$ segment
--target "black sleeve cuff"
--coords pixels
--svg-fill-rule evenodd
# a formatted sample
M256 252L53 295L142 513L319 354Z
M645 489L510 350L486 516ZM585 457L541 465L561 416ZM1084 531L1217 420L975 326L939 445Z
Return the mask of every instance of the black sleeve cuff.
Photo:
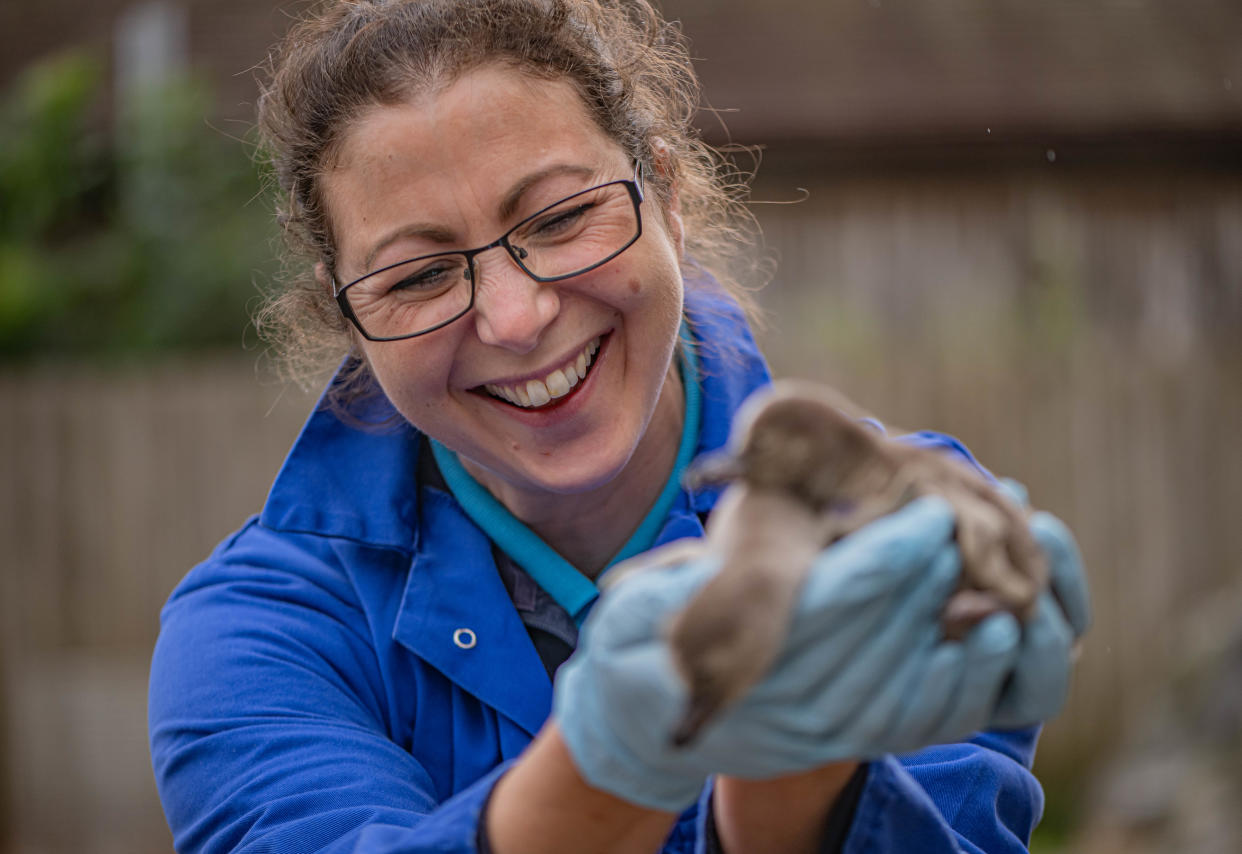
M838 797L826 823L820 847L820 854L838 854L843 848L853 822L855 813L866 783L869 765L865 763L860 763Z

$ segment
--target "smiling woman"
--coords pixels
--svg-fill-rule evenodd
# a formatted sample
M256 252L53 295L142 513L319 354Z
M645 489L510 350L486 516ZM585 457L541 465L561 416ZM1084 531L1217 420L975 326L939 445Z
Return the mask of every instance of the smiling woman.
M343 135L334 161L323 177L323 206L333 226L337 269L358 280L341 291L356 316L396 337L435 331L398 341L359 341L361 355L386 397L409 423L459 454L469 472L572 563L595 575L628 537L667 480L680 435L683 393L671 359L682 312L681 246L682 229L675 184L668 189L664 208L625 183L630 157L590 117L571 83L534 78L497 63L466 72L438 91L365 111ZM418 267L453 279L439 300L410 296L409 279L392 266L430 255L440 266ZM593 362L569 395L565 387L552 407L552 391L589 351ZM453 291L473 294L470 316L445 326L457 306L471 303ZM544 515L575 522L573 531L545 528L539 521ZM475 245L484 249L464 251L445 265L444 249ZM488 385L511 390L519 405L486 391ZM536 281L536 270L554 283Z
M287 459L262 511L188 576L165 607L150 689L151 748L162 799L180 851L817 852L856 848L883 851L1021 850L1039 814L1041 791L1029 771L1038 721L1060 705L1075 631L1051 596L1022 630L1008 613L988 618L959 642L941 636L939 616L961 573L950 511L934 499L911 505L819 554L771 672L688 746L667 741L687 694L671 667L664 628L715 568L701 561L628 580L601 597L595 583L615 562L679 538L700 536L718 495L682 487L681 473L694 455L720 448L741 400L770 381L731 284L748 250L744 216L717 157L697 141L689 123L698 94L680 35L642 0L397 0L328 3L291 31L276 59L259 116L281 191L281 221L308 268L265 311L268 328L293 360L328 351L345 360ZM1076 590L1082 572L1065 529L1047 521L1036 530L1065 589ZM918 440L975 464L953 440L925 432Z

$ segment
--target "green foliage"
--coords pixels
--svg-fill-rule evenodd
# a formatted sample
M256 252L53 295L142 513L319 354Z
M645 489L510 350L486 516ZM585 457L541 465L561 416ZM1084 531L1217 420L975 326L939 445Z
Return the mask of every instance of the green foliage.
M114 354L241 344L246 327L246 306L256 295L255 284L270 278L275 265L270 212L257 198L259 184L245 146L206 124L212 103L208 88L188 77L149 87L120 106L109 123L102 120L103 87L100 66L82 54L67 54L29 68L0 102L0 360L51 355Z

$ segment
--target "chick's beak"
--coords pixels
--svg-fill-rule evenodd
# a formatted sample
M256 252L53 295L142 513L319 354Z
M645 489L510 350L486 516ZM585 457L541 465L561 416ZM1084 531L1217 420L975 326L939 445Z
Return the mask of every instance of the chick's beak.
M740 460L733 454L726 451L717 451L704 454L695 459L686 469L682 477L682 484L693 492L704 488L722 485L742 477L743 467Z

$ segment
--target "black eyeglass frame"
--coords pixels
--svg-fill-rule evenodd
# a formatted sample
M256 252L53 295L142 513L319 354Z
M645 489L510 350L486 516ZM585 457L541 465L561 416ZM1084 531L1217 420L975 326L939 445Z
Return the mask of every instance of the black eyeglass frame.
M562 281L594 270L613 260L636 242L642 234L643 171L641 161L636 161L634 178L607 182L590 187L554 202L523 219L491 243L474 249L439 252L402 260L369 272L339 288L333 275L334 297L342 313L367 340L380 342L403 340L428 334L449 325L470 312L474 305L478 278L475 266L475 257L482 253L502 246L518 268L531 279L541 284ZM515 232L547 212L576 198L613 185L624 185L634 209L636 229L631 239L606 257L584 268L568 273L546 277L537 275L522 263L527 251L510 243L509 238ZM350 305L346 294L349 288L367 279L401 266L428 259L448 256L465 256L470 290L469 301L459 313L426 329L403 335L381 337L369 334Z

